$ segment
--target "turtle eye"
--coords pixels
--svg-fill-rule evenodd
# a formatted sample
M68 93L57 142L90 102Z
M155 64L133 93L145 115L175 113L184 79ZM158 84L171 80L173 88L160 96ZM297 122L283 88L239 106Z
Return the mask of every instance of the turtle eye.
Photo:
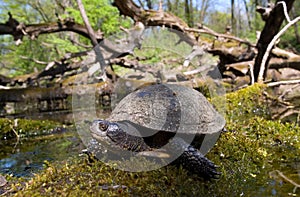
M108 125L103 123L99 123L99 126L98 126L100 130L105 131L107 130L108 126Z

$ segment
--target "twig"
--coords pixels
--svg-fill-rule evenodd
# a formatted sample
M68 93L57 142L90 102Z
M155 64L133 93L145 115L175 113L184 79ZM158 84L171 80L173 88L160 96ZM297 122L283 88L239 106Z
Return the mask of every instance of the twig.
M294 109L296 107L294 106L287 106L283 111L277 114L273 115L272 114L272 119L278 119L282 120L287 118L290 117L295 114L299 114L299 111Z
M254 73L253 68L254 70L253 65L254 64L250 63L248 64L250 73L251 84L254 84L255 81L254 77Z
M278 32L273 38L269 44L263 57L259 73L258 77L258 81L259 83L263 83L263 77L266 65L266 62L269 56L270 52L275 44L276 42L285 31L290 27L296 23L300 20L300 17L297 17L291 21ZM282 2L282 4L285 4L285 2ZM286 11L285 9L284 11ZM286 13L285 14L286 16Z
M192 75L200 73L210 69L214 66L212 65L202 65L204 66L200 66L199 68L189 71L183 72L184 75L189 76L187 75Z
M10 126L12 130L16 136L17 140L15 145L14 146L13 150L16 150L15 149L18 144L19 144L20 138L17 132L13 127L11 124ZM15 151L13 151L13 152L14 152Z
M273 101L275 101L286 106L288 107L286 108L294 108L294 106L290 105L292 104L286 101L280 100L279 98L275 97L274 97L270 95L265 91L264 90L263 94L266 98L271 99Z
M290 183L295 186L294 190L292 191L295 193L297 188L300 188L300 184L297 183L285 176L282 172L278 170L275 170L269 173L271 177L275 177L271 175L275 173L273 172L277 172L278 175L286 181Z
M285 96L289 93L291 92L296 88L300 86L300 84L295 84L297 85L293 85L291 88L287 89L284 89L283 93L277 97L280 99L283 100L284 96Z
M289 15L288 15L286 3L284 1L280 1L279 3L278 1L278 4L282 4L284 11L285 16L287 21L290 22L291 22Z
M282 85L295 84L300 83L300 79L295 79L297 80L290 80L280 81L267 83L268 88L269 87L272 87Z
M45 65L49 64L49 62L46 62L38 60L37 59L24 56L19 56L21 59L28 60L32 61L38 64Z
M299 125L300 113L298 113L295 123L295 126Z
M6 196L8 193L12 193L14 191L13 188L10 189L1 194L0 195L1 196Z

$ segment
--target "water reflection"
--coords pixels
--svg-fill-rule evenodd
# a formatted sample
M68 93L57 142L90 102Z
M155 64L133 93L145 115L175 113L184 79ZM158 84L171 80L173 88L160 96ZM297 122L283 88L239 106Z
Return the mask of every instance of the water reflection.
M51 135L51 139L40 140L40 139L23 140L14 148L15 141L7 141L0 145L0 149L4 150L1 155L0 160L0 173L10 174L17 177L30 177L35 173L43 168L45 161L61 161L66 159L71 156L78 155L83 148L81 143L78 137L76 132L72 131L62 134L57 134Z

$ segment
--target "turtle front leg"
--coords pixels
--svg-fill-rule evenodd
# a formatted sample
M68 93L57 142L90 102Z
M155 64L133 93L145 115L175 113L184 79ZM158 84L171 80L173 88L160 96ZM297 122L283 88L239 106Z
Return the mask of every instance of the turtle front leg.
M182 167L186 169L193 174L197 174L205 179L216 179L220 177L221 173L217 171L217 166L211 161L205 157L202 153L192 146L186 143L183 139L179 138L173 138L170 143L171 143L172 149L174 148L174 150L179 151L183 151L182 155L176 159L175 164L178 165L182 165Z

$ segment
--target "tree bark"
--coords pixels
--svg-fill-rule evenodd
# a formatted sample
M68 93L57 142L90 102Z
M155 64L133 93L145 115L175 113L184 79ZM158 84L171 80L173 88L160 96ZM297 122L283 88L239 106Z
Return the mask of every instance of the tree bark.
M261 34L256 46L258 50L258 52L257 56L255 60L254 69L254 78L257 83L258 79L258 78L263 57L266 51L269 44L273 38L279 31L283 21L285 17L283 10L283 6L282 4L278 4L278 2L283 0L277 0L276 3L275 7L271 10L267 16L266 15L266 13L263 13L264 17L267 17L266 19L266 23ZM293 4L295 0L284 0L287 6L287 12L291 9ZM263 78L265 78L267 71L267 67L265 68ZM268 65L270 58L270 57L267 58L266 65Z
M0 35L11 35L13 36L15 41L18 40L23 40L21 39L25 36L29 36L32 40L33 39L37 38L40 34L45 34L58 32L65 31L71 31L79 34L85 37L90 38L87 30L85 26L82 25L77 23L71 18L67 18L63 20L58 20L57 22L53 22L37 24L31 24L27 25L20 23L16 20L10 15L10 17L6 23L0 23ZM100 34L95 36L99 40L103 39L102 38L102 34Z
M235 10L235 0L231 0L231 20L232 32L235 36L236 32L236 25Z
M146 26L166 26L179 31L184 32L184 28L188 27L188 25L182 20L173 14L159 11L151 10L145 10L138 6L131 0L114 0L114 4L119 10L121 14L125 16L129 16L131 18L135 21L141 22Z
M190 11L190 24L189 22L190 27L193 27L194 25L194 11L193 0L190 0L190 5L189 3Z
M162 26L171 28L183 33L185 33L188 44L189 43L192 45L196 44L195 36L191 33L186 33L185 29L189 27L185 22L178 17L170 13L160 11L150 10L145 10L138 6L131 0L115 0L113 4L117 7L122 15L128 16L134 20L134 21L143 23L146 26Z

